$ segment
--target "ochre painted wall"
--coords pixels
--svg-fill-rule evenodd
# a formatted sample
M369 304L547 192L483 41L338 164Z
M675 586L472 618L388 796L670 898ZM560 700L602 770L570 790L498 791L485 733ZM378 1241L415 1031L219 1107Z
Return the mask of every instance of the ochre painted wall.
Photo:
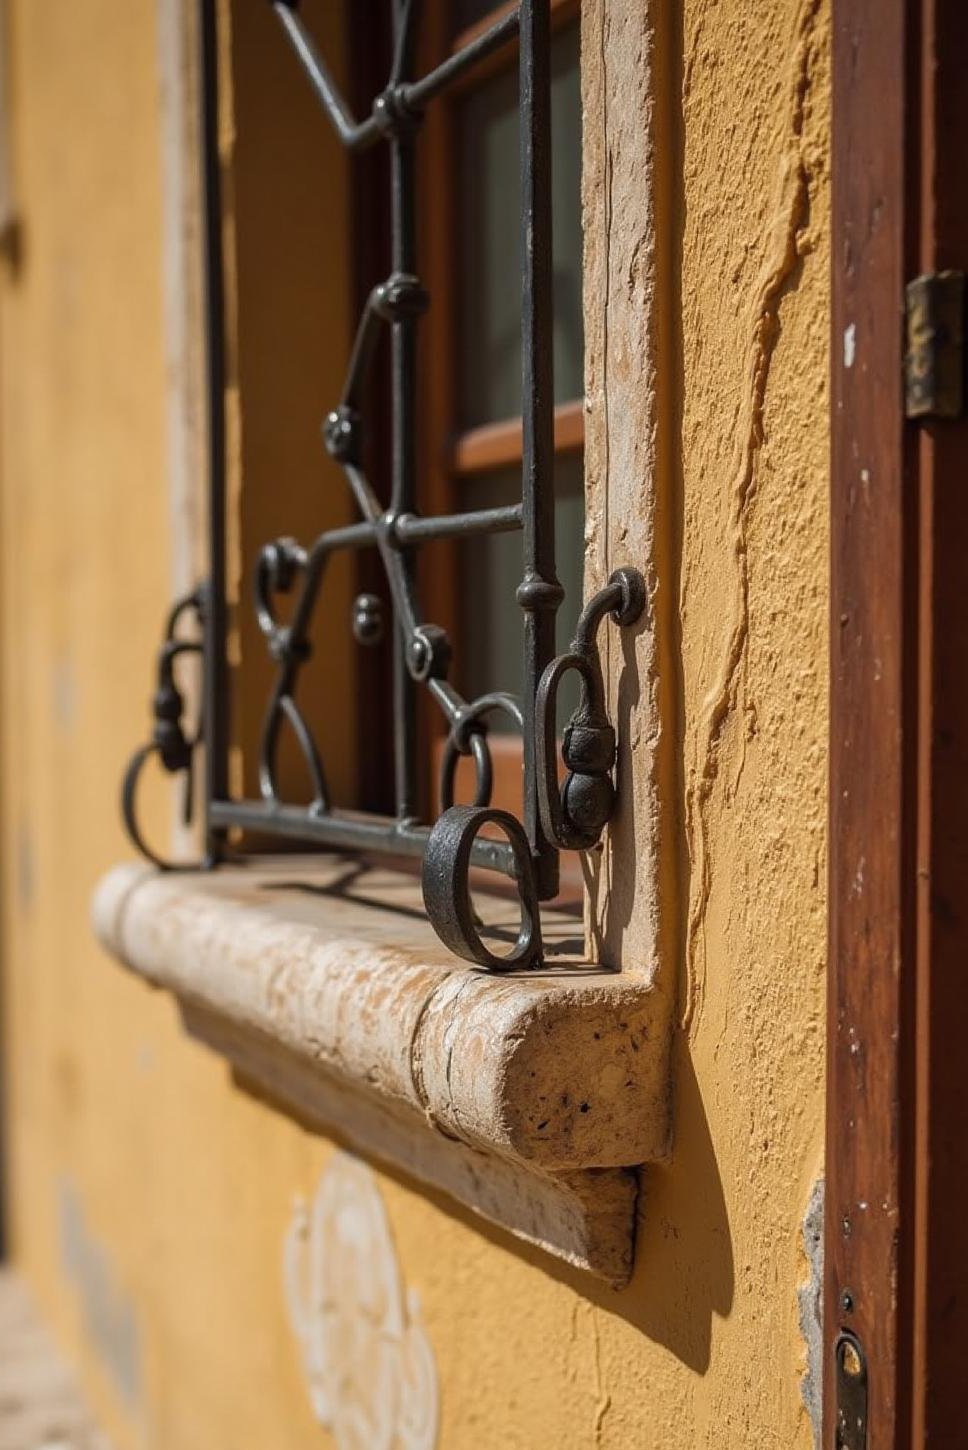
M416 1293L441 1376L441 1450L808 1446L811 1430L798 1393L803 1354L796 1321L801 1221L822 1157L826 613L828 6L823 0L689 0L654 7L670 81L671 215L659 219L673 263L672 436L667 483L678 502L675 559L681 590L680 752L683 920L682 1024L676 1048L676 1148L670 1164L645 1176L637 1270L628 1291L604 1291L390 1176L379 1177L405 1281ZM162 200L157 18L152 4L12 0L10 25L15 163L25 231L22 268L0 286L4 1048L9 1132L8 1187L12 1249L119 1446L182 1450L322 1446L286 1314L280 1260L295 1195L312 1195L332 1147L235 1087L221 1062L185 1038L170 1001L151 996L97 951L87 925L87 900L99 873L126 853L115 806L121 762L145 727L150 665L170 574L161 256ZM588 0L585 47L606 42L596 31L617 6Z

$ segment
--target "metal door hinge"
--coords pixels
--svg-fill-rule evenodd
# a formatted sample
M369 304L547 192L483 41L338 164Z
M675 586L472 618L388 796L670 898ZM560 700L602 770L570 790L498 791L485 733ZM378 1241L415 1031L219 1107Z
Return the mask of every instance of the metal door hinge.
M950 270L918 276L906 285L905 414L912 419L931 417L952 419L963 416L965 392L965 273Z
M867 1450L868 1390L868 1375L866 1357L860 1341L854 1333L845 1330L840 1333L834 1346L835 1366L835 1450Z

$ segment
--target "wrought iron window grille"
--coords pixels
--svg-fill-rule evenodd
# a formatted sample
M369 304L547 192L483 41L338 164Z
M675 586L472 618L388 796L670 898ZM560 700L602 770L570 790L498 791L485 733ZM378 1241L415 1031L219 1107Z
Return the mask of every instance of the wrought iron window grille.
M217 124L218 89L215 0L199 0L206 233L209 442L209 580L173 606L159 657L153 736L130 760L121 792L124 822L135 846L158 867L170 867L144 841L137 818L137 785L149 757L186 781L184 815L191 818L193 757L204 746L205 867L226 858L226 835L232 826L354 851L420 858L427 914L443 942L458 955L494 972L533 966L543 960L539 903L557 895L560 850L588 850L597 843L614 807L615 732L608 718L597 637L606 616L622 627L635 623L646 606L645 583L637 570L619 569L584 608L569 652L555 658L555 615L564 594L554 566L550 28L549 0L527 0L421 78L413 79L419 0L393 0L392 62L388 82L363 121L353 118L293 0L270 0L285 36L343 145L351 152L386 143L390 156L391 274L368 297L352 349L342 398L323 423L324 447L343 469L360 521L322 533L307 547L285 536L265 544L254 579L254 608L277 672L265 710L259 758L260 800L232 800L228 788L228 726L222 257ZM519 42L523 451L521 503L428 518L416 512L416 326L429 301L416 272L415 147L426 105L517 33ZM321 753L295 699L297 682L310 663L309 629L329 558L338 550L376 548L385 573L392 608L395 817L344 811L332 806ZM516 595L523 617L523 687L521 698L498 690L466 701L448 680L452 647L445 631L420 615L415 565L421 543L510 530L523 533L523 578ZM390 504L383 508L361 465L365 385L382 329L389 329L391 350L392 448ZM513 879L520 900L522 924L511 952L498 956L485 945L473 907L468 873L479 865ZM448 727L439 780L441 812L432 826L417 818L417 701L420 688L437 703ZM486 724L496 714L507 715L523 737L523 819L490 806L493 771ZM310 773L314 798L308 806L286 803L277 790L277 754L282 730L291 729ZM189 652L202 660L200 724L187 731L174 662ZM580 699L560 746L569 774L558 788L556 704L560 681L572 670L580 677ZM368 593L355 600L350 626L359 645L374 643L383 632L382 602ZM474 804L454 804L455 771L462 755L475 762ZM273 600L295 593L288 623L277 618ZM504 842L480 833L485 825L500 827Z

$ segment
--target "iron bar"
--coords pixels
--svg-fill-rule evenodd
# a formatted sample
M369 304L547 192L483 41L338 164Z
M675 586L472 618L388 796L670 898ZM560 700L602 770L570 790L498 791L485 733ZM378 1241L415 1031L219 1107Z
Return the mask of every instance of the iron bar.
M378 99L371 114L360 122L353 116L292 0L273 0L273 7L289 41L342 144L352 151L364 150L381 141L386 129L385 111L378 102L386 102L386 93ZM401 78L402 51L395 59L388 89L400 109L418 116L427 104L463 75L513 39L519 28L519 13L515 9L457 52L442 62L420 80L406 81Z
M428 827L373 814L365 816L334 809L322 814L304 807L240 800L213 803L213 819L221 828L237 827L259 833L276 835L352 851L371 851L419 859L424 853L429 835ZM476 841L473 856L474 864L509 876L513 874L512 855L505 843L484 837Z
M519 28L519 11L515 9L495 23L482 34L445 60L422 79L403 87L403 98L406 105L417 112L466 72L513 39Z
M397 606L393 661L395 811L400 821L409 821L417 816L416 752L418 748L416 688L407 659L414 628L413 592L415 580L415 559L411 548L405 544L396 554L396 566L387 571ZM391 320L392 476L390 513L394 517L415 511L416 353L416 316L409 310ZM413 278L416 265L415 172L413 128L401 113L390 135L391 248L393 274ZM393 87L406 82L413 57L417 0L398 0L394 12L394 58L390 82Z
M225 364L221 188L220 179L218 46L216 0L199 0L199 28L201 51L202 168L204 181L204 277L206 320L207 451L209 512L209 580L202 610L204 658L201 719L205 742L205 857L213 864L220 855L223 837L214 819L212 803L228 794L228 690L225 589L226 562L225 541Z
M461 514L432 516L402 515L395 520L394 535L400 542L413 543L435 539L459 538L473 535L513 531L521 528L523 515L522 505L518 504L471 511Z
M453 539L480 534L511 532L521 528L523 513L521 504L512 504L454 514L436 515L402 514L394 518L378 510L376 516L355 524L342 526L323 533L314 543L309 554L302 550L297 551L303 563L311 559L317 550L328 554L343 549L356 549L370 545L376 546L381 531L393 542L400 544Z
M326 64L316 47L311 35L295 8L295 0L273 0L273 8L294 51L297 56L342 144L355 152L377 143L382 138L375 117L369 117L358 123L350 112L338 89Z
M555 615L563 596L555 565L553 322L550 69L550 0L522 0L520 11L520 145L522 314L521 329L523 453L522 476L524 577L517 596L524 613L523 707L525 748L524 765L524 826L532 852L539 899L555 896L558 888L558 854L543 832L538 801L538 764L535 747L536 699L541 675L555 654Z

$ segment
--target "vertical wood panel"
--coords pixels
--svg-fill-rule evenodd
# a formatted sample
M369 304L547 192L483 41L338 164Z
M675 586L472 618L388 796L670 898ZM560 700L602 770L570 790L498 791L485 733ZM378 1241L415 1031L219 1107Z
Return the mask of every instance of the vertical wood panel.
M963 1446L968 1436L962 1365L968 1329L968 1254L961 1220L968 1161L962 1121L964 1044L968 1033L968 909L968 635L965 628L965 562L968 557L968 420L904 423L901 398L901 288L915 273L968 267L968 203L963 182L964 137L968 132L968 14L959 0L843 0L837 27L835 70L834 298L830 1025L829 1042L827 1360L841 1325L857 1331L870 1361L870 1450L891 1446ZM827 1390L827 1435L833 1436L834 1388Z
M968 551L968 420L919 424L919 648L916 1073L913 1413L912 1444L958 1448L968 1443L963 1363L968 1334L968 1247L963 1226L968 1157L964 1127L965 1044L968 1040L968 667L965 576ZM963 0L923 0L921 21L920 208L919 272L968 267L968 194L965 186L964 153L968 124L968 13Z
M867 1354L870 1380L869 1450L889 1450L906 1418L908 1204L902 1189L902 1156L906 1150L905 1028L911 980L912 827L911 794L912 606L910 492L902 405L903 287L906 277L905 205L907 124L906 0L843 0L835 5L832 349L830 889L825 1337L825 1444L834 1446L833 1345L841 1325L856 1331Z

